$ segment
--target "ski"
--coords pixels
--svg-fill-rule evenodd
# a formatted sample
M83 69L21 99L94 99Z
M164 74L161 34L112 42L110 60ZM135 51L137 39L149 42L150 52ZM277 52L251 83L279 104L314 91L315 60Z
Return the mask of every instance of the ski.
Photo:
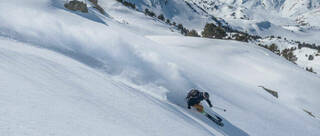
M213 117L207 113L204 114L206 114L206 118L207 117L212 121L218 125L222 127L225 125L222 123L222 119L219 117L215 115L216 118Z

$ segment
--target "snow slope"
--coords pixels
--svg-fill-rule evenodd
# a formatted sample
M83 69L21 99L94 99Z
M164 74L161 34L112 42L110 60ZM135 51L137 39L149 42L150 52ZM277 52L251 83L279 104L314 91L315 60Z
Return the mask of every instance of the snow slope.
M172 32L168 26L120 6L115 9L106 9L108 16L102 15L90 6L88 14L70 11L63 8L63 0L30 0L24 1L13 0L0 2L0 59L1 89L0 102L2 106L0 113L0 133L8 136L35 135L128 135L132 136L151 135L235 135L239 136L256 135L262 136L277 135L281 136L286 135L298 136L303 135L316 136L320 134L320 121L307 115L302 109L306 109L316 114L320 112L319 105L319 77L296 66L262 48L240 42L176 36L176 31ZM207 112L218 115L223 118L225 125L222 129L193 110L187 110L184 98L190 88L198 88L208 91L214 104L228 109L228 112L222 112L216 109L212 110L205 105ZM279 92L278 100L257 86L261 85ZM127 19L128 23L119 22L120 18ZM145 22L145 28L140 24L134 22ZM136 16L130 18L118 15ZM159 31L151 33L152 28ZM102 1L105 5L109 1Z
M2 107L0 111L1 129L0 128L1 135L8 136L34 136L53 135L66 136L75 135L79 136L92 135L137 135L141 136L160 135L192 135L196 133L200 135L212 135L207 130L194 123L191 119L183 118L184 115L178 112L169 110L160 103L135 89L122 83L111 79L98 71L65 56L57 53L7 39L1 38L0 57L1 62L0 67L0 72L2 77L1 84L1 102Z

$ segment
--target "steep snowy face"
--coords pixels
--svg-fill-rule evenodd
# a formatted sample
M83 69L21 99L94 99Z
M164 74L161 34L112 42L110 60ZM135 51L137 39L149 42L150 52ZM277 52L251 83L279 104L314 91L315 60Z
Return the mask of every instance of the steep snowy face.
M300 22L305 23L307 25L312 26L316 26L318 29L320 25L320 8L318 8L313 10L312 10L302 14L297 17L296 20Z
M164 16L171 19L175 17L184 16L188 15L188 12L190 16L196 16L197 12L192 11L192 10L184 1L180 0L127 0L127 1L135 4L138 8L139 9L143 11L147 8L151 10L157 14L164 14ZM193 18L188 18L191 19Z
M300 1L294 0L286 0L282 6L281 5L282 14L286 14L290 16L295 16L300 15L313 10L315 9L319 9L320 5L320 0L298 0Z
M320 4L320 0L302 0L298 1L294 0L286 0L282 7L281 8L281 14L284 16L288 16L294 18L299 25L306 26L320 27Z
M198 6L194 4L187 1L181 0L125 0L127 1L136 5L136 6L139 10L144 11L145 9L149 9L150 10L158 15L163 14L165 18L170 19L172 23L173 21L177 23L178 24L182 24L188 28L191 29L202 29L206 21L207 22L215 22L212 18L208 13Z

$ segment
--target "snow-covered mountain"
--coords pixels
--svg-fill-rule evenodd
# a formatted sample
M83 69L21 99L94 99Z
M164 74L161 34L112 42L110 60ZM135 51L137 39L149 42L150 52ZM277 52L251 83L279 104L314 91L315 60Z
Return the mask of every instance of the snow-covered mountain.
M246 136L250 135L267 136L273 135L278 136L288 135L293 136L318 136L320 131L319 113L320 79L319 75L313 74L275 54L252 43L182 36L175 26L169 25L158 19L147 16L143 13L126 7L116 1L104 0L99 0L98 4L105 10L105 14L101 14L90 1L84 1L88 7L88 13L69 10L64 7L65 0L12 0L8 1L0 0L0 7L0 105L0 134L6 136L40 136L47 135L66 136L109 135L120 136L124 135L137 136L192 135L205 136L211 135L218 136ZM187 109L185 99L186 94L192 87L209 92L210 98L215 106L226 108L227 112L221 111L217 108L210 109L207 105L203 104L208 113L220 116L223 120L224 126L220 127L195 111ZM278 98L273 97L259 85L278 92ZM182 22L191 26L196 26L198 22ZM179 14L175 14L171 19L184 20L184 17L178 19ZM154 8L154 12L165 13L157 10L162 8ZM140 1L141 5L150 4L145 1Z
M188 2L183 0L123 0L135 5L138 10L143 11L146 9L150 10L158 15L163 14L165 18L169 19L172 21L170 22L175 22L178 24L182 24L189 28L200 30L203 29L204 26L206 22L220 22L220 21L212 19L212 15L209 14L197 5ZM223 22L222 19L221 22Z
M318 0L303 0L299 1L293 0L287 0L281 5L280 10L281 10L283 15L292 16L298 16L306 13L311 11L319 10L320 6L320 1Z
M291 39L311 42L316 43L320 42L315 35L319 35L319 30L320 24L318 23L320 18L319 13L319 0L303 0L301 1L293 0L230 0L224 1L214 0L187 0L201 7L212 15L223 18L235 28L239 30L246 31L250 33L255 34L262 36L268 36L272 35L286 37ZM304 38L300 38L302 34Z
M284 49L295 48L299 49L294 52L298 60L296 63L303 68L313 68L318 74L320 71L319 62L312 59L313 58L307 59L310 55L318 57L320 52L315 49L300 49L296 42L313 44L316 46L320 46L320 42L318 38L320 33L320 23L319 1L309 0L302 1L288 0L252 0L248 1L236 0L229 1L209 0L187 0L189 2L199 6L210 14L224 19L228 23L235 29L264 37L259 43L267 45L275 44L281 47L280 52ZM269 36L284 38L282 39L276 38L270 39Z
M320 6L320 1L318 0L303 0L299 1L295 0L229 0L225 1L217 0L186 0L198 4L206 10L208 10L212 12L218 12L222 10L223 11L228 13L224 13L224 16L226 16L236 18L238 13L239 14L243 14L242 18L252 19L253 16L250 16L250 11L253 15L252 11L254 11L258 9L261 10L267 10L272 12L276 11L280 15L286 17L296 17L298 16L314 10L319 10ZM234 15L230 15L228 16L228 14L233 13L234 11Z

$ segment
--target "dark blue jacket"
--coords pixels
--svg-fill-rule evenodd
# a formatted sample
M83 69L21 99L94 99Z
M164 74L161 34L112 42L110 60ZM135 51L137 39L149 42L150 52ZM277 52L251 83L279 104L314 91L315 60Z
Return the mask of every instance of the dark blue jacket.
M209 105L211 108L212 106L211 102L208 97L208 99L205 99L202 92L196 91L194 92L189 92L188 96L186 97L188 105L188 109L189 108L194 105L199 104L201 101L206 100L206 101Z

